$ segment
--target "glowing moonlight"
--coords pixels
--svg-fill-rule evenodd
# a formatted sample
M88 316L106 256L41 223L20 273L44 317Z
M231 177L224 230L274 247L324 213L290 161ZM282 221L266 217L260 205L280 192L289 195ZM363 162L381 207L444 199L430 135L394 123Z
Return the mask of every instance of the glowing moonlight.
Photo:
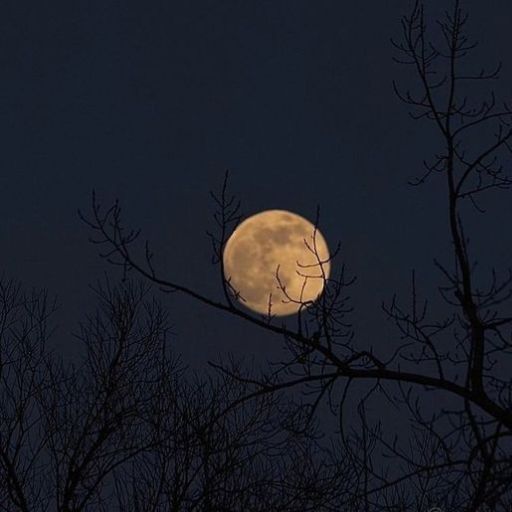
M242 303L254 311L264 314L268 313L270 300L272 314L282 316L297 313L301 303L316 300L322 292L325 280L329 276L330 268L328 247L324 238L311 222L296 214L283 210L267 210L249 217L239 225L226 243L223 254L224 273L232 288L241 295ZM280 282L285 287L286 295L281 288Z

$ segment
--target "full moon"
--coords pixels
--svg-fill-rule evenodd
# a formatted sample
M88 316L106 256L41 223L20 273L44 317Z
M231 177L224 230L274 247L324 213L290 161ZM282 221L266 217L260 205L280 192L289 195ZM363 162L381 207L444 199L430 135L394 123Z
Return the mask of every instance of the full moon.
M231 288L242 303L255 312L266 314L270 311L272 315L282 316L294 314L299 310L301 303L315 301L321 294L330 271L329 252L325 239L312 223L297 214L283 210L267 210L254 215L243 221L235 230L225 245L223 253L224 276Z

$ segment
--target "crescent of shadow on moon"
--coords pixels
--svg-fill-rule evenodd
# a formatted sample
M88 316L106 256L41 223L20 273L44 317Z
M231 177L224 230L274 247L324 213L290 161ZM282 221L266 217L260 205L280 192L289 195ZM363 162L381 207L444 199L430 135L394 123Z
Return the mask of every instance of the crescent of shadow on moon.
M289 315L297 312L301 305L289 301L283 292L276 277L276 273L279 267L279 279L286 288L286 293L295 301L309 302L316 300L323 290L324 282L330 273L329 251L325 239L312 223L296 214L282 210L268 210L252 216L242 222L232 234L225 246L223 255L225 276L234 290L240 294L243 303L252 310L264 314L268 313L269 301L270 296L272 301L272 314L280 316ZM306 245L306 241L312 248L314 232L317 252L315 255ZM322 263L320 269L319 258Z

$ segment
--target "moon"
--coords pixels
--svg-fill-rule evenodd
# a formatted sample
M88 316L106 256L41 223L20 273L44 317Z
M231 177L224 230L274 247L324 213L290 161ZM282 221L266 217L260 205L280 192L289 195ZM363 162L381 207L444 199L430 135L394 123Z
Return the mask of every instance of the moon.
M290 315L297 312L303 303L310 303L320 296L330 272L330 258L328 246L323 236L310 221L294 213L284 210L266 210L244 220L235 230L226 243L223 252L224 277L240 302L253 311L263 314L268 314L270 301L270 314L278 316Z

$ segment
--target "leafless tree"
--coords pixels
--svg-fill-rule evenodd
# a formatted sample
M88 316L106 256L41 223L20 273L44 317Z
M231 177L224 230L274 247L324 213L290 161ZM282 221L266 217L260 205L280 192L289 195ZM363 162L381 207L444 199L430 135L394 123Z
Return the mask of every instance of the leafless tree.
M93 241L103 248L102 256L128 273L134 271L167 292L181 292L213 308L246 320L267 332L282 336L289 350L289 359L282 361L278 370L257 379L248 379L218 365L219 372L253 386L246 399L300 386L311 398L303 418L306 424L325 397L340 417L341 439L360 477L352 496L352 505L367 510L418 510L439 505L446 510L482 510L505 511L512 509L512 382L510 375L512 349L510 303L512 292L512 271L501 279L495 270L487 272L476 266L477 250L469 245L470 226L465 220L472 209L483 214L480 201L485 195L509 189L512 181L500 163L500 157L512 150L512 110L510 104L498 102L492 90L482 101L483 87L498 77L500 66L491 71L475 69L468 58L474 47L466 35L467 18L459 0L455 0L433 29L428 25L423 3L418 1L402 20L402 39L392 42L398 52L397 61L410 67L417 80L409 90L395 84L396 95L411 108L412 118L431 123L439 135L439 151L431 161L425 161L425 172L412 184L419 185L431 178L439 181L440 203L446 211L447 232L453 252L453 263L435 262L440 277L439 296L433 309L420 295L417 283L418 271L412 273L410 306L395 297L382 310L398 329L397 348L391 353L377 353L368 340L358 338L350 324L349 286L354 281L347 277L343 264L336 275L325 278L325 291L316 303L303 303L299 297L287 297L300 305L295 326L278 323L269 310L267 317L250 314L232 298L243 298L223 277L222 250L232 230L240 220L239 205L227 191L227 178L219 195L212 196L217 204L216 219L218 230L210 234L215 262L219 263L225 300L216 301L172 278L167 279L156 270L149 244L145 244L145 258L138 259L132 251L140 233L124 230L119 203L105 210L93 195L92 215L83 218L93 230ZM408 446L383 434L380 425L367 423L364 404L377 393L389 400L390 406L408 413L414 424ZM355 432L348 433L343 417L353 388L357 394L361 421ZM372 461L377 451L393 458L393 472ZM432 397L444 396L451 408L436 407ZM309 245L314 249L314 233Z
M351 470L346 466L341 469L327 452L324 457L319 456L321 448L312 439L291 433L282 422L289 413L280 412L275 396L265 394L241 407L234 406L247 392L244 386L233 386L233 380L225 377L210 377L206 382L202 376L195 384L186 386L171 382L164 388L158 413L152 417L151 436L165 441L157 443L156 449L135 460L125 478L117 478L120 508L125 509L129 503L139 503L135 510L161 510L165 511L194 510L202 511L269 510L297 511L302 510L327 510L340 494L346 493L351 480Z
M299 433L294 427L293 411L286 402L271 394L260 394L247 402L248 385L227 375L194 374L180 363L169 344L167 315L145 285L128 281L113 287L107 280L94 288L100 307L81 324L75 340L81 351L71 363L46 348L49 331L48 324L55 307L44 292L24 293L21 285L0 279L0 482L0 510L24 512L54 510L61 512L128 510L141 511L326 510L350 485L352 470L323 452L313 425ZM241 371L238 363L230 361L231 374L236 375Z
M40 430L38 396L46 390L48 373L45 346L48 333L48 321L56 304L49 301L46 293L35 291L26 294L19 284L11 280L1 279L0 284L0 479L0 510L31 511L36 503L44 503L47 498L41 490L44 477L41 471L40 458L45 446L45 437Z

